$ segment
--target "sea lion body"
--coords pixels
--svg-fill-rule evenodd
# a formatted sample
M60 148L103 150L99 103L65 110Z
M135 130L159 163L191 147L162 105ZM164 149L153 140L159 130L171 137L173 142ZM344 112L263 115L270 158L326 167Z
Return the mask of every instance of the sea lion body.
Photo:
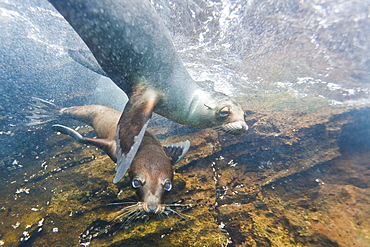
M124 110L117 127L116 141L117 145L117 174L113 182L117 182L123 177L136 153L148 122L153 111L167 118L186 125L205 128L210 127L217 127L233 134L245 133L248 128L244 118L244 113L240 106L229 97L221 93L205 90L198 86L191 77L182 63L172 42L170 35L150 2L141 0L109 0L105 1L97 0L48 0L57 9L70 24L86 44L92 53L98 64L95 68L100 66L102 70L101 74L108 76L129 96L129 101Z
M139 209L149 213L161 213L165 210L164 201L164 196L165 192L171 190L173 177L173 164L177 163L186 153L189 147L189 141L163 146L150 132L145 131L143 139L134 159L128 170L132 185L136 190L139 201L138 205ZM75 106L63 108L41 99L33 98L34 102L33 107L35 108L32 116L30 117L32 125L63 119L73 119L81 121L93 127L96 133L98 138L83 137L79 133L72 129L62 125L52 125L53 129L73 137L80 142L85 144L94 145L102 149L109 155L112 160L116 162L116 127L120 117L121 113L111 108L100 105L93 105ZM41 123L37 117L41 111L44 121Z
M134 92L136 86L150 88L157 101L153 111L165 117L185 125L206 128L239 121L244 122L244 112L237 103L224 94L205 90L198 86L191 77L180 59L172 42L171 36L152 6L149 1L133 0L118 1L114 0L107 1L93 0L67 0L63 1L49 0L71 25L87 45L106 75L114 81L130 97ZM216 113L227 106L232 113L227 119L218 118ZM242 133L247 130L245 123L241 128Z
M85 137L85 144L89 144L88 142L92 142L91 144L97 146L105 151L114 162L118 161L117 160L116 153L116 139L115 141L116 127L121 113L120 112L108 107L100 105L89 105L85 106L76 106L64 108L60 108L58 111L58 118L68 118L75 119L79 121L83 122L93 127L97 135L98 139Z

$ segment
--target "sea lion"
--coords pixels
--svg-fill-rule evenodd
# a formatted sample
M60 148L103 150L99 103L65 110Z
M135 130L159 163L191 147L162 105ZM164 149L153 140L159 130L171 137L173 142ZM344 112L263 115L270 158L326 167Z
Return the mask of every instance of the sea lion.
M150 132L145 131L143 139L136 155L128 170L132 185L135 190L139 200L137 207L137 211L158 214L162 213L166 210L173 211L165 207L164 202L164 195L166 191L170 191L172 187L173 173L173 165L177 163L186 153L191 145L189 141L162 146L158 140ZM116 154L116 145L115 141L116 127L120 117L121 113L111 108L100 105L90 105L66 107L60 107L50 102L37 98L33 98L31 116L26 116L32 121L27 125L36 125L66 118L70 118L78 120L92 126L97 134L98 138L94 138L84 137L74 130L68 127L57 124L52 126L53 129L67 135L71 136L81 143L97 146L105 151L113 161L117 161ZM44 121L40 121L41 115Z
M126 105L117 127L116 141L117 145L117 174L113 182L117 182L123 177L136 153L148 123L153 111L169 119L185 125L205 128L214 127L235 134L245 133L248 129L242 108L229 97L222 93L205 90L195 83L182 63L171 40L170 35L150 2L141 0L109 0L105 1L97 0L48 0L62 15L70 24L86 44L92 53L98 64L86 66L110 78L129 96L129 101ZM87 64L85 59L81 64Z

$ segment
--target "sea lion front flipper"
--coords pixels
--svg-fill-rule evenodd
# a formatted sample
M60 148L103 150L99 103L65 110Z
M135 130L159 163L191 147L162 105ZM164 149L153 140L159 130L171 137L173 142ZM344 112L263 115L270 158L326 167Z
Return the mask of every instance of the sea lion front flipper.
M144 87L137 87L127 103L119 121L116 132L117 158L116 174L113 183L117 183L123 177L135 156L143 138L146 129L154 108L157 102L157 96L154 90Z
M163 148L165 152L170 159L171 160L171 164L173 165L179 162L185 155L189 149L190 147L190 143L187 139L186 141L178 143L171 144L163 146Z
M105 152L109 155L112 160L116 162L116 156L113 149L113 141L109 139L95 138L91 138L82 136L81 134L74 130L66 126L58 124L54 124L51 128L56 131L60 132L63 134L68 135L72 137L80 143L85 144L92 145L102 149Z
M85 67L95 72L96 73L106 77L108 76L106 74L99 64L91 52L92 51L86 50L81 50L83 49L78 50L74 50L70 49L68 51L69 56L76 62Z

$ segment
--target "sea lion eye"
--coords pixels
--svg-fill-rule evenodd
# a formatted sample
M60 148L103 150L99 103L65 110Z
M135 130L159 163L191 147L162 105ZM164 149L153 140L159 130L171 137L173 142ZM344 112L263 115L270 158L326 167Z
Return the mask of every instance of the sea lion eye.
M172 183L169 181L167 181L164 185L164 190L169 191L172 189Z
M225 117L229 116L230 112L229 108L227 107L223 107L219 112L219 116L221 117Z
M132 187L136 189L137 188L141 187L142 184L140 180L136 179L133 179L132 182Z

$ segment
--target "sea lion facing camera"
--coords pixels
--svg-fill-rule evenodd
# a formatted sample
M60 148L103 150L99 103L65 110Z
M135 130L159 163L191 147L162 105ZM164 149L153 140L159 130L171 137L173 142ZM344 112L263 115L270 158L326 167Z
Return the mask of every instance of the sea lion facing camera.
M190 146L190 142L188 141L162 146L158 140L150 132L145 131L142 142L134 159L128 171L131 180L132 186L136 191L138 198L137 210L149 213L160 214L167 210L172 211L166 208L164 202L164 193L172 189L173 172L173 165L177 163L186 153ZM27 117L32 121L27 125L36 125L65 118L72 118L83 122L92 126L97 134L98 138L94 138L84 137L74 130L68 127L57 124L52 126L53 129L60 132L71 136L81 143L97 146L105 151L113 161L116 161L115 137L116 131L116 126L121 114L117 111L108 107L100 105L90 105L67 107L60 107L41 99L33 98L34 103L32 104L33 110L31 111L32 115Z

